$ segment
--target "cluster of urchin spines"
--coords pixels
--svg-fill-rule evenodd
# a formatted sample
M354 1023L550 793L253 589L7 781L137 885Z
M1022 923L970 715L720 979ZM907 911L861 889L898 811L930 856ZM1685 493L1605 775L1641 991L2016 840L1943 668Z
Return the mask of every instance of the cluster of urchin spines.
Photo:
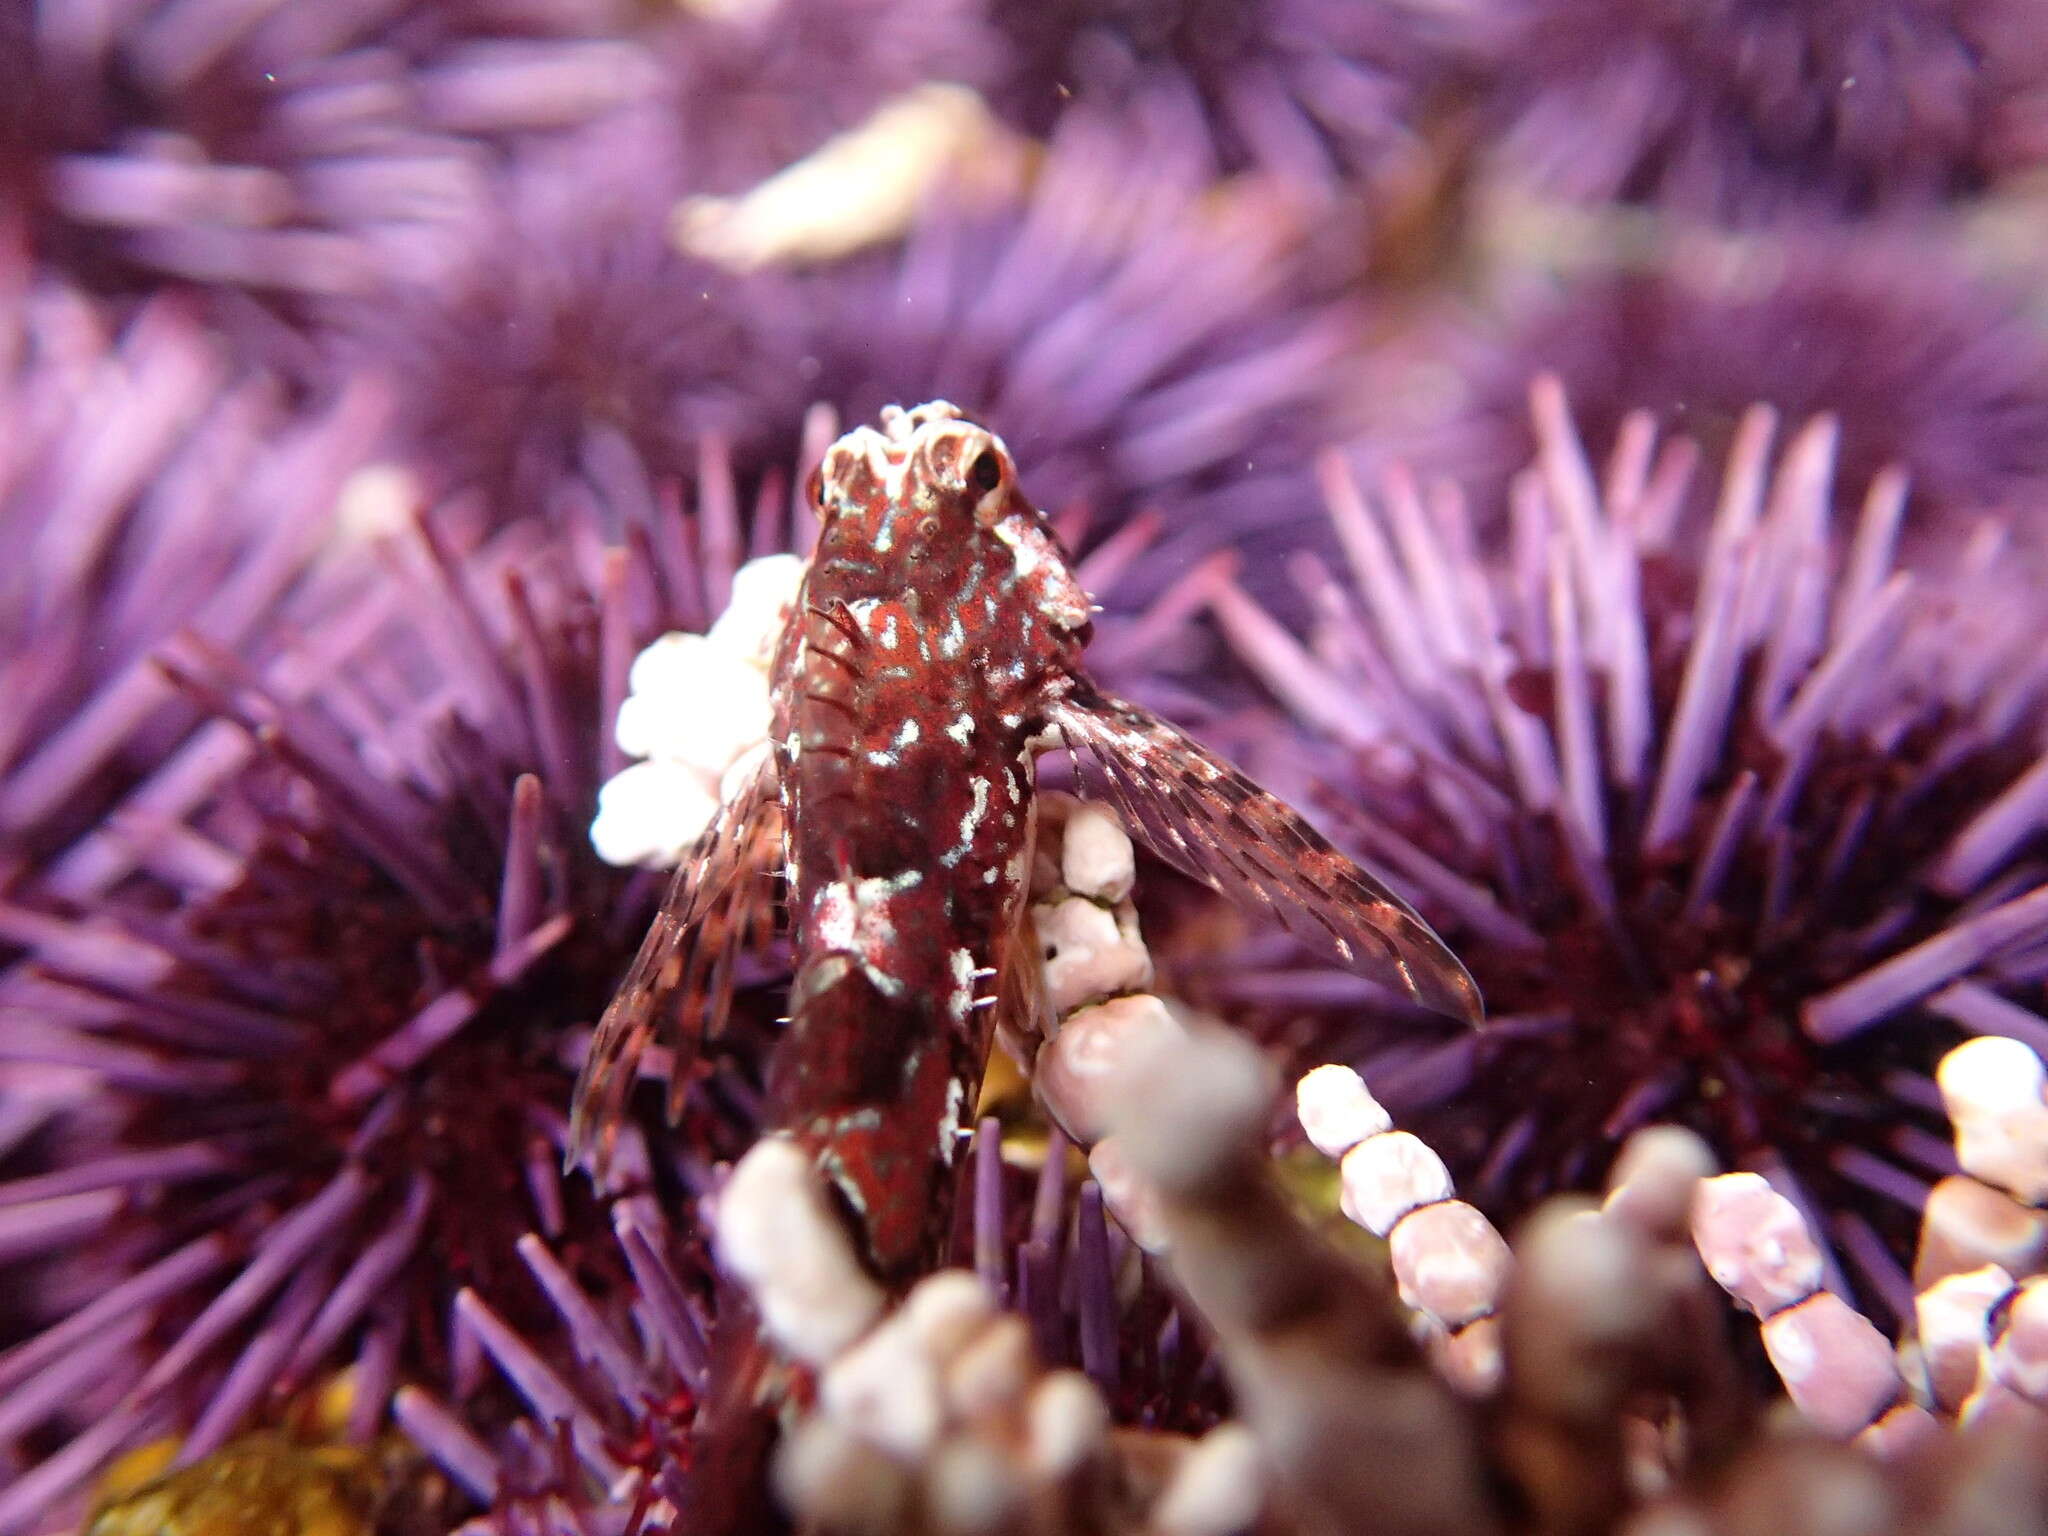
M577 511L564 539L531 520L492 532L456 501L420 511L422 492L399 471L379 468L361 486L373 550L391 585L365 592L355 572L325 588L330 612L263 669L191 634L159 653L166 683L209 719L203 752L164 770L212 859L203 872L149 857L120 868L93 924L38 915L39 958L10 984L98 1002L21 1048L104 1080L52 1171L36 1158L0 1195L22 1220L10 1262L54 1252L84 1276L139 1263L133 1283L42 1294L4 1371L35 1373L60 1358L83 1399L29 1393L12 1404L20 1427L68 1440L0 1501L9 1523L54 1507L128 1441L184 1425L183 1456L202 1458L250 1414L269 1414L352 1359L353 1423L367 1434L402 1385L397 1411L465 1489L519 1518L572 1518L623 1466L613 1451L554 1457L545 1423L563 1341L663 1338L664 1414L600 1397L586 1416L645 1444L636 1499L673 1500L672 1470L692 1416L696 1366L674 1364L714 1285L688 1232L645 1218L704 1197L750 1133L765 1036L736 1026L675 1133L629 1137L640 1149L595 1193L561 1177L565 1103L581 1044L656 889L648 875L605 870L584 838L589 806L607 772L664 743L631 725L631 698L696 719L732 710L732 689L676 700L630 663L636 639L688 620L766 695L765 658L788 597L789 554L739 564L747 550L807 541L791 475L770 477L746 527L736 487ZM1091 1190L1075 1234L1038 1232L1039 1333L1069 1333L1062 1275L1088 1269L1076 1354L1114 1381L1116 1344L1099 1269L1118 1245ZM523 1429L480 1364L488 1356L541 1415ZM1090 573L1109 582L1142 541L1106 544ZM621 511L637 567L607 543L602 511ZM719 740L759 731L766 715L741 709ZM116 1409L86 1429L70 1415L75 1400ZM628 863L688 840L671 826ZM131 793L148 804L163 785L146 777ZM547 1308L572 1312L559 1339Z
M1326 461L1326 491L1358 597L1317 564L1299 568L1321 621L1311 654L1234 587L1212 605L1240 653L1292 707L1335 737L1319 798L1354 842L1405 878L1475 972L1496 1016L1486 1031L1429 1045L1407 1030L1352 1037L1392 1104L1425 1122L1485 1206L1512 1211L1536 1191L1572 1185L1625 1131L1654 1117L1680 1118L1730 1156L1776 1164L1836 1218L1829 1228L1878 1294L1902 1294L1869 1219L1903 1251L1928 1184L1951 1166L1927 1127L1934 1055L1963 1028L2027 1027L2025 954L2039 943L2035 784L2040 686L2021 593L1984 581L1956 587L1892 567L1904 483L1882 475L1850 524L1830 508L1831 422L1809 423L1772 462L1770 413L1752 411L1724 468L1712 527L1694 532L1681 514L1693 457L1637 420L1600 475L1586 459L1554 383L1536 388L1538 464L1516 482L1505 554L1491 566L1470 554L1459 501L1390 475L1379 498L1363 496L1340 459ZM1992 559L1999 529L1988 523L1972 560Z
M1380 465L1397 458L1480 492L1475 514L1490 529L1506 514L1506 485L1541 446L1525 405L1530 378L1554 373L1564 385L1589 453L1620 451L1633 414L1649 411L1661 428L1694 441L1711 465L1730 449L1750 407L1768 402L1788 424L1827 414L1837 423L1836 477L1845 497L1858 497L1887 472L1907 475L1910 486L1905 548L1912 564L1936 567L1947 561L1974 518L1998 515L2030 552L2045 469L2042 424L2048 417L2048 351L2030 310L2024 273L1997 270L1937 227L1848 228L1803 222L1747 236L1685 230L1657 232L1638 250L1595 239L1559 261L1552 280L1517 285L1496 314L1470 314L1432 345L1472 351L1451 390L1456 402L1408 423L1397 400L1373 409L1373 430L1360 443ZM1687 510L1704 517L1716 488L1696 483Z
M660 82L644 46L618 29L623 10L544 2L514 16L460 6L337 7L322 16L293 6L235 15L168 0L115 18L28 8L7 30L8 111L0 124L0 180L44 257L90 283L119 292L168 281L298 300L364 291L415 243L474 213L488 200L492 152L524 136L554 132L649 96Z
M99 1078L100 1092L63 1107L59 1167L44 1144L25 1145L25 1174L0 1188L19 1229L6 1260L33 1290L7 1371L25 1384L61 1360L74 1394L16 1396L10 1436L33 1431L66 1445L0 1498L10 1527L57 1503L130 1439L182 1426L188 1460L352 1360L359 1423L374 1429L396 1384L435 1381L491 1419L474 1365L481 1316L537 1328L553 1275L525 1276L558 1251L614 1310L677 1264L703 1289L687 1239L645 1219L614 1246L606 1229L623 1202L688 1201L711 1171L690 1160L743 1144L750 1121L744 1026L731 1033L728 1067L692 1108L692 1144L624 1160L604 1190L563 1179L567 1101L581 1045L655 890L600 863L586 841L588 805L613 754L599 745L625 694L636 606L656 628L675 621L669 594L691 587L692 612L709 612L731 588L735 557L716 518L668 501L641 544L660 547L636 602L623 560L594 537L577 549L517 527L467 552L445 506L387 542L394 583L374 601L341 584L333 611L266 673L186 636L161 657L168 675L222 731L199 779L175 759L164 772L192 801L190 834L214 852L217 880L196 880L180 865L144 859L88 924L41 916L39 957L7 978L24 1005L41 997L46 1026L13 1036L12 1058ZM22 1264L62 1249L60 1273L100 1278L83 1297ZM507 1483L540 1475L508 1441ZM514 1251L524 1231L546 1252ZM686 1305L671 1279L664 1306Z

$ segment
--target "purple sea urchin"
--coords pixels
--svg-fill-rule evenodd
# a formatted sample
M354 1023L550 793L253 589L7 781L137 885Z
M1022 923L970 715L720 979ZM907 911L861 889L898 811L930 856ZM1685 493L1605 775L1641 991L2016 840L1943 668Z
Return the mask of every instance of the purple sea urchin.
M1710 219L1749 220L1802 204L1861 213L1976 191L2006 171L2038 161L2048 148L2040 94L2045 77L2036 15L2005 0L1797 0L1721 0L1705 5L1612 3L1608 0L1512 0L1472 12L1497 60L1496 106L1504 125L1499 154L1517 175L1573 199L1653 201Z
M752 355L744 290L728 273L679 253L668 239L667 208L684 185L676 153L638 113L525 151L494 182L494 198L423 267L393 274L375 298L344 306L336 316L341 366L390 378L399 407L400 447L434 492L477 491L495 518L555 514L566 499L695 473L700 430L757 429L764 401L800 409L771 363Z
M1957 527L1982 510L2013 511L2021 544L2041 542L2031 522L2048 486L2048 345L2019 293L1966 276L1949 253L1897 234L1856 239L1809 230L1760 238L1741 247L1668 246L1644 271L1585 275L1561 294L1522 304L1494 361L1469 368L1471 398L1438 440L1419 439L1416 457L1479 484L1503 486L1532 449L1524 407L1527 379L1541 370L1563 380L1590 451L1602 455L1616 444L1627 414L1644 409L1715 457L1726 451L1748 406L1762 400L1793 421L1826 411L1838 422L1837 475L1849 495L1860 495L1880 470L1894 464L1913 480L1909 542L1930 534L1954 548Z
M586 1292L555 1250L533 1233L519 1239L518 1254L548 1299L568 1346L553 1363L476 1292L466 1288L455 1297L454 1326L523 1398L521 1415L497 1427L475 1427L437 1395L416 1386L402 1387L393 1402L394 1417L425 1453L489 1512L464 1529L573 1536L594 1516L607 1528L619 1520L626 1532L674 1529L685 1498L689 1428L707 1370L706 1319L675 1266L679 1242L655 1201L637 1195L617 1201L612 1214L620 1253L634 1283L599 1299ZM692 1268L703 1266L703 1249L691 1249Z
M1150 0L998 0L991 18L1010 44L991 96L1005 113L1034 135L1049 132L1072 99L1104 109L1127 107L1146 94L1168 93L1209 142L1213 165L1227 174L1253 168L1317 187L1381 168L1389 158L1413 147L1428 94L1449 61L1447 31L1427 7L1394 0L1205 0L1199 4L1154 3Z
M359 383L296 415L277 379L240 366L176 297L157 297L120 320L63 280L32 267L16 231L0 231L0 418L8 424L0 465L0 539L14 554L0 580L0 886L90 897L111 879L112 845L178 805L135 803L115 826L99 825L111 806L188 741L195 714L149 665L149 652L175 629L186 628L264 661L287 614L305 615L299 587L329 551L347 479L382 428L381 398ZM0 922L0 955L19 937Z
M672 212L693 183L687 149L664 144L641 112L530 151L505 178L499 208L435 270L345 314L349 361L394 377L403 431L433 489L482 488L505 514L548 512L610 478L693 478L699 433L793 452L792 434L772 431L820 399L851 421L899 401L952 397L996 425L1056 505L1086 498L1109 525L1171 496L1188 531L1213 545L1240 523L1265 521L1276 486L1300 483L1310 445L1327 429L1326 365L1363 342L1357 306L1343 292L1350 270L1316 246L1312 224L1280 189L1252 182L1217 194L1184 144L1162 129L1139 145L1107 115L1070 113L1027 183L942 185L900 243L815 266L738 274L678 249Z
M471 210L491 141L575 122L647 93L657 82L651 59L617 30L631 17L627 7L598 3L216 7L185 0L152 0L117 12L10 0L0 24L0 187L33 217L39 251L86 280L131 286L139 271L300 294L358 290L375 276L379 243Z
M717 0L687 5L643 34L669 76L653 115L690 161L692 191L719 194L742 191L864 120L882 104L927 81L974 81L986 73L992 40L977 0Z
M1890 561L1904 490L1895 474L1876 480L1852 531L1833 530L1833 424L1810 422L1771 463L1772 413L1756 408L1736 432L1711 529L1694 539L1670 534L1693 461L1684 443L1657 448L1647 420L1634 421L1601 480L1586 463L1554 380L1536 388L1539 464L1514 482L1510 557L1498 571L1476 560L1461 499L1393 476L1377 500L1362 495L1341 458L1325 462L1325 489L1359 594L1311 564L1301 572L1320 621L1312 656L1235 591L1214 607L1239 652L1334 744L1311 767L1339 787L1325 800L1345 835L1406 880L1480 981L1492 1019L1475 1034L1435 1043L1385 1032L1386 1010L1369 1005L1349 1048L1391 1109L1446 1155L1471 1199L1501 1216L1598 1177L1621 1137L1654 1119L1693 1126L1735 1165L1759 1168L1817 1213L1864 1286L1894 1308L1911 1296L1900 1263L1929 1180L1952 1167L1928 1070L1961 1030L2044 1036L2036 1000L2048 911L2040 881L2043 670L2029 607L1982 573L1996 546L1981 542L1952 586L1931 590Z
M0 1042L7 1059L68 1066L98 1083L101 1133L75 1135L49 1167L0 1187L14 1260L62 1248L69 1269L94 1281L51 1326L0 1356L9 1432L35 1463L0 1496L0 1530L19 1527L135 1435L181 1429L185 1456L202 1455L280 1391L350 1357L366 1430L401 1374L468 1385L469 1357L448 1310L466 1285L519 1327L539 1317L512 1245L535 1230L589 1290L626 1283L605 1215L616 1190L661 1191L702 1176L694 1160L733 1152L713 1123L746 1126L746 1074L730 1067L656 1152L622 1159L606 1192L561 1178L563 1115L585 1028L609 997L653 894L648 881L599 865L584 832L634 638L717 601L736 513L686 520L671 502L622 519L644 564L604 550L592 508L548 538L522 524L463 559L436 518L373 598L345 606L306 640L323 665L317 696L296 701L220 649L183 640L167 661L188 689L255 738L250 761L215 780L201 808L162 836L194 857L151 863L152 881L76 920L39 915L36 953ZM755 1045L742 1017L726 1039L735 1064Z
M897 249L864 254L794 278L789 303L758 308L807 388L855 420L894 400L951 398L1000 433L1031 472L1035 493L1049 507L1084 499L1112 523L1148 506L1172 506L1175 532L1209 548L1244 528L1268 526L1285 487L1303 485L1309 449L1329 430L1332 364L1364 343L1360 309L1345 290L1356 269L1316 240L1321 229L1283 188L1253 179L1217 188L1206 179L1199 152L1156 115L1139 135L1107 113L1078 106L1062 118L1034 176L1018 190L940 189ZM1188 544L1165 557L1184 564Z

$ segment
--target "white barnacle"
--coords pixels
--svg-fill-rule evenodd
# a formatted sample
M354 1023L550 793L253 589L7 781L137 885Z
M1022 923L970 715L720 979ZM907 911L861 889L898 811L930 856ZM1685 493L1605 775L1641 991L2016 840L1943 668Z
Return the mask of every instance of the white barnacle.
M686 253L737 271L838 260L900 239L932 192L971 168L977 177L1003 178L1021 151L978 94L961 85L928 82L891 96L862 121L850 125L814 150L735 196L688 196L675 205L667 220L668 239ZM683 8L737 29L764 17L773 9L759 0L688 0ZM893 439L864 426L842 438L848 452L869 443L884 451Z
M706 637L715 644L752 659L765 675L771 665L777 645L797 598L808 562L793 553L761 557L744 563L733 573L729 605L710 627Z
M1117 902L1129 896L1135 879L1134 847L1120 817L1103 805L1086 801L1074 805L1065 827L1060 852L1062 883L1075 893L1098 901Z
M591 828L591 840L600 857L612 865L648 864L659 867L673 866L717 815L719 802L699 774L680 764L654 760L631 764L600 787L597 798L598 809Z
M637 687L620 703L613 736L621 750L631 757L672 761L715 776L768 732L772 715L767 675L748 660L695 636L673 636L680 660L658 655L651 645L634 665L634 675L652 681ZM668 672L679 665L689 681L679 685Z
M768 677L772 658L803 576L804 562L793 555L750 561L734 574L731 604L704 635L669 633L649 644L632 662L614 726L614 741L633 762L603 786L590 835L601 857L610 862L671 866L736 790L752 780L752 767L736 774L768 736L772 719Z

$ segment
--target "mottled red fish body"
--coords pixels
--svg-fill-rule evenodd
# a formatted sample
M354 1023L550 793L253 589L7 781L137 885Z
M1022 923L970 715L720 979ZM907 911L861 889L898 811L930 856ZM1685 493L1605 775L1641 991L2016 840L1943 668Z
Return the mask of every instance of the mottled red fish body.
M993 980L1026 890L1033 781L1030 742L1076 671L1090 609L1041 514L1018 494L1008 454L998 440L941 405L885 415L883 430L859 429L832 447L818 473L821 538L776 667L775 745L783 790L790 900L800 963L792 988L790 1035L777 1051L769 1082L770 1117L807 1147L855 1215L876 1273L904 1284L938 1260L949 1229L953 1172L963 1129L971 1125L992 1031Z
M828 449L812 487L821 535L773 664L773 753L758 754L678 870L653 927L594 1036L572 1111L572 1155L602 1169L654 1045L669 1041L669 1117L677 1118L691 1090L698 1040L716 1034L731 1004L737 956L773 924L770 868L780 847L796 961L788 1028L768 1068L767 1123L806 1147L838 1196L875 1275L899 1290L944 1258L963 1131L972 1124L990 1041L998 1029L1030 1037L1035 957L1018 952L1030 852L1035 745L1056 740L1074 756L1082 785L1107 800L1155 855L1333 951L1404 1005L1478 1022L1481 1004L1469 976L1408 904L1322 838L1299 815L1157 716L1097 690L1081 668L1093 610L1043 515L1020 493L1003 443L942 402L883 414L881 429L858 427Z

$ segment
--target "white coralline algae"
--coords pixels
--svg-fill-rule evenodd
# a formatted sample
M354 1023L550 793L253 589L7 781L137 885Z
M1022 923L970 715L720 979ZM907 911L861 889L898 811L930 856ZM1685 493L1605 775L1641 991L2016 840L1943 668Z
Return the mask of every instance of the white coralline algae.
M729 771L763 746L770 726L769 673L776 645L801 582L805 564L799 556L782 554L752 560L734 573L731 604L704 635L669 633L654 641L634 660L614 730L620 749L637 760L601 786L590 838L600 857L613 865L673 866L709 824L738 777Z

